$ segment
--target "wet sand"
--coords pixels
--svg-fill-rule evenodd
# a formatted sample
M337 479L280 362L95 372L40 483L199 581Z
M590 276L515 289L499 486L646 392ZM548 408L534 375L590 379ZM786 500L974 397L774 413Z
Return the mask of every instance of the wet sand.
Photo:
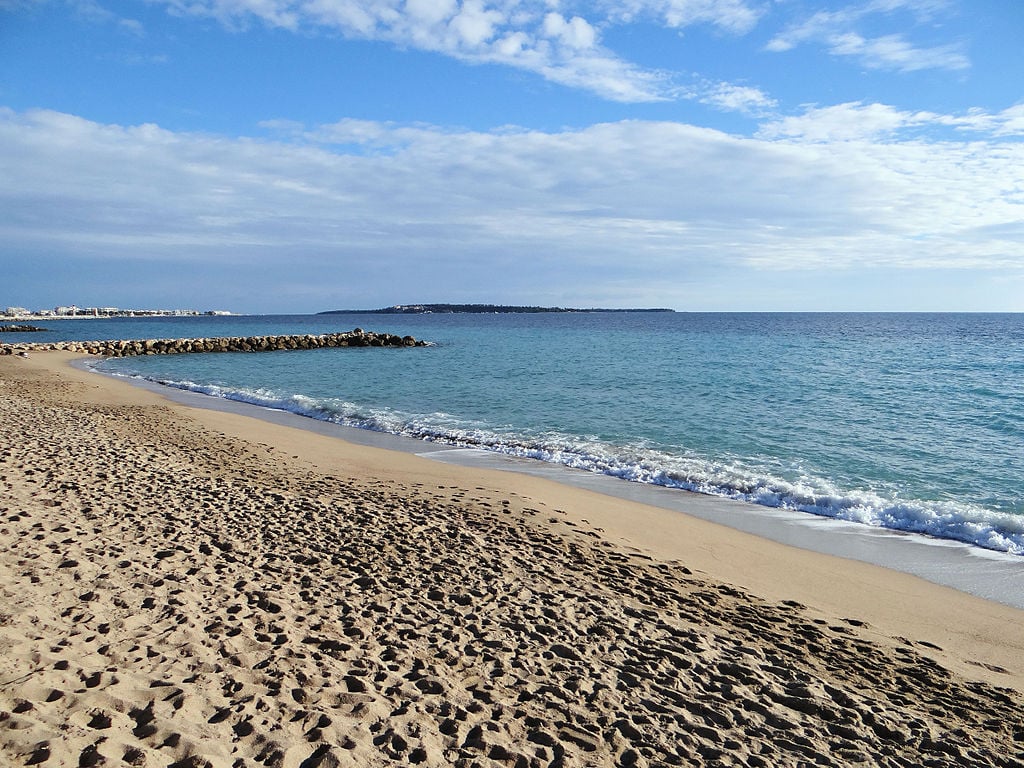
M58 766L334 766L893 765L1022 765L1024 751L1024 612L884 569L788 547L686 516L518 474L453 466L225 413L175 405L157 394L70 368L67 353L0 358L0 764Z

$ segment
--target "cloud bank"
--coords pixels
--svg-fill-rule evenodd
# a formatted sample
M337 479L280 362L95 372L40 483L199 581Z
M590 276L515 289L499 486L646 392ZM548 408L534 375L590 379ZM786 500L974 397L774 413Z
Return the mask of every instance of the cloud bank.
M527 285L555 269L610 286L636 282L684 285L695 273L857 268L1019 269L1024 252L1024 144L991 138L981 141L868 140L856 132L832 138L819 127L843 123L843 115L813 110L801 121L766 126L760 138L743 138L679 123L625 121L560 132L506 130L486 133L349 120L292 132L277 141L170 132L153 125L107 125L52 111L0 111L0 162L8 182L0 191L0 231L9 252L28 258L58 252L68 265L79 259L185 266L214 262L230 269L268 268L285 262L311 270L310 277L354 275L372 265L408 279L460 282L473 291L473 270L485 285L504 274ZM876 133L920 119L875 104L846 106ZM1019 108L1012 115L963 117L1000 128L1020 119Z

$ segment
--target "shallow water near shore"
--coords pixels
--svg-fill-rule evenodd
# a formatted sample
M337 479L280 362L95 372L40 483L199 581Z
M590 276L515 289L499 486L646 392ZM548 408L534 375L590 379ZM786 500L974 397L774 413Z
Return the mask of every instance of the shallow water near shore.
M405 350L352 349L278 353L149 357L102 361L97 369L351 426L548 462L651 486L689 490L774 508L957 541L996 552L1024 554L1024 315L744 314L675 314L315 316L63 321L52 329L63 338L127 338L329 332L361 327L431 340L437 346Z

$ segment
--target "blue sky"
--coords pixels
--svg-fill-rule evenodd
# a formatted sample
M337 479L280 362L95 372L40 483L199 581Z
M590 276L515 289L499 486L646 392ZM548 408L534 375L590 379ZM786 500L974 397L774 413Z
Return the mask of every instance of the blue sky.
M0 0L0 306L50 307L58 304L222 308L243 312L301 312L419 302L483 302L583 306L665 306L683 310L877 310L1024 311L1024 4L1016 0L632 0L584 3L526 0Z

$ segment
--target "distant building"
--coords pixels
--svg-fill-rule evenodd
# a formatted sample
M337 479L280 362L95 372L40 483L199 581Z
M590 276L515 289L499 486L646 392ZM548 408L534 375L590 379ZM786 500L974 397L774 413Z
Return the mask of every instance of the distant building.
M26 308L13 306L7 307L5 312L0 309L0 317L7 317L20 319L35 317L91 317L96 318L163 317L213 315L233 315L231 311L215 310L203 313L194 309L123 309L116 307L88 307L82 308L73 304L57 306L52 309L45 309L33 311Z

